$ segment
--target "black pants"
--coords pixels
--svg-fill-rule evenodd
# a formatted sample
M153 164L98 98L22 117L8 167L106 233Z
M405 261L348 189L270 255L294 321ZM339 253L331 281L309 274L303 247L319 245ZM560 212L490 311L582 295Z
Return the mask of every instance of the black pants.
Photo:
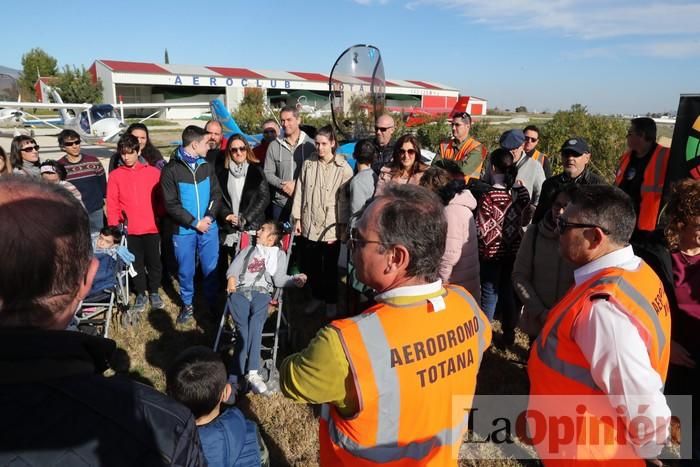
M340 242L338 241L332 243L311 241L305 238L299 238L301 245L302 252L300 256L300 264L302 271L308 276L308 284L311 290L313 298L324 301L329 304L336 304L338 299L338 269L337 265L340 249Z
M160 238L159 234L152 234L136 235L128 234L128 250L135 256L134 267L137 273L133 280L134 287L137 294L143 294L147 290L151 293L157 293L161 282L162 268L160 254Z

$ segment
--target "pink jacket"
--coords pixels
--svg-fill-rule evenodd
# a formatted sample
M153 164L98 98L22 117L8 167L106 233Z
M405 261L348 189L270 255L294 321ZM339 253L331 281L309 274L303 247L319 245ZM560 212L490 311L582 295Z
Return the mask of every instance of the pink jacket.
M453 198L444 210L448 226L445 251L439 267L439 276L444 281L462 286L472 294L478 303L480 303L480 272L477 234L475 220L472 212L477 206L477 202L469 190L464 190Z

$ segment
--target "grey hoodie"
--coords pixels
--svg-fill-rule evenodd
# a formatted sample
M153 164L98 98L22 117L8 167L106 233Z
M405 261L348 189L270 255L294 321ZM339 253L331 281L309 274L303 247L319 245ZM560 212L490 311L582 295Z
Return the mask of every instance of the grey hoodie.
M283 207L290 201L291 197L287 196L281 189L281 181L296 181L299 175L304 160L308 159L315 150L315 145L313 140L305 133L301 130L298 142L295 148L290 147L283 137L278 138L270 143L266 152L264 168L264 173L268 183L272 186L272 202L278 206Z

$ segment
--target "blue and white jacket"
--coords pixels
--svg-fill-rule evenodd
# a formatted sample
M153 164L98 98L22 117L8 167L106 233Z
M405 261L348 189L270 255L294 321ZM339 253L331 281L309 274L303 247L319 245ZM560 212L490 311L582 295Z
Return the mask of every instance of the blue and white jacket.
M205 158L197 158L193 168L180 157L181 147L171 155L170 161L162 169L160 183L168 219L173 225L173 233L178 235L197 234L195 227L200 220L206 216L210 217L215 226L217 213L221 207L222 195L220 187L212 165L207 162Z

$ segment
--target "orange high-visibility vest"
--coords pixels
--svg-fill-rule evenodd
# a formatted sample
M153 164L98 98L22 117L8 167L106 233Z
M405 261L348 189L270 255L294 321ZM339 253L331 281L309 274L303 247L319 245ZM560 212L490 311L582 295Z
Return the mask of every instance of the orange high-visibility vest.
M651 365L665 383L670 358L670 308L660 279L646 263L642 262L636 271L629 271L618 268L608 268L600 271L587 281L570 290L548 315L542 332L533 345L528 364L528 374L531 386L528 409L548 416L574 412L572 405L583 404L586 408L586 414L576 414L586 420L589 426L603 427L607 431L609 441L591 442L590 431L582 430L575 437L575 442L570 442L557 453L547 452L547 441L534 445L546 466L557 465L644 465L624 436L629 428L625 425L607 421L620 419L604 394L592 378L590 365L573 338L575 323L590 311L593 301L600 299L607 299L629 315L635 323L646 346ZM529 437L537 438L537 426L528 420ZM558 399L554 396L576 396L575 401ZM547 433L548 438L558 434Z
M535 149L531 156L530 157L534 160L538 162L544 167L544 164L547 157L546 154L543 153L536 149Z
M657 145L645 170L641 187L640 207L640 211L637 223L638 230L652 231L656 229L662 199L663 191L670 155L670 149L657 144ZM622 156L620 166L616 175L615 185L620 186L623 181L624 175L630 162L631 152L627 151Z
M467 181L471 178L480 178L484 162L486 160L488 153L487 148L481 143L470 136L460 147L455 153L452 139L439 144L439 155L442 159L453 160L457 162L461 161L469 155L474 150L480 147L481 155L481 161L480 163L471 174L465 174L465 181Z
M491 342L491 327L488 320L469 293L461 287L450 285L443 297L445 309L434 308L435 298L404 306L380 303L359 316L335 321L330 324L338 331L351 370L359 409L355 415L345 419L331 404L323 404L320 425L320 454L322 466L456 466L458 450L467 427L468 413L475 392L476 378L483 353ZM452 397L459 395L461 404L456 404Z

